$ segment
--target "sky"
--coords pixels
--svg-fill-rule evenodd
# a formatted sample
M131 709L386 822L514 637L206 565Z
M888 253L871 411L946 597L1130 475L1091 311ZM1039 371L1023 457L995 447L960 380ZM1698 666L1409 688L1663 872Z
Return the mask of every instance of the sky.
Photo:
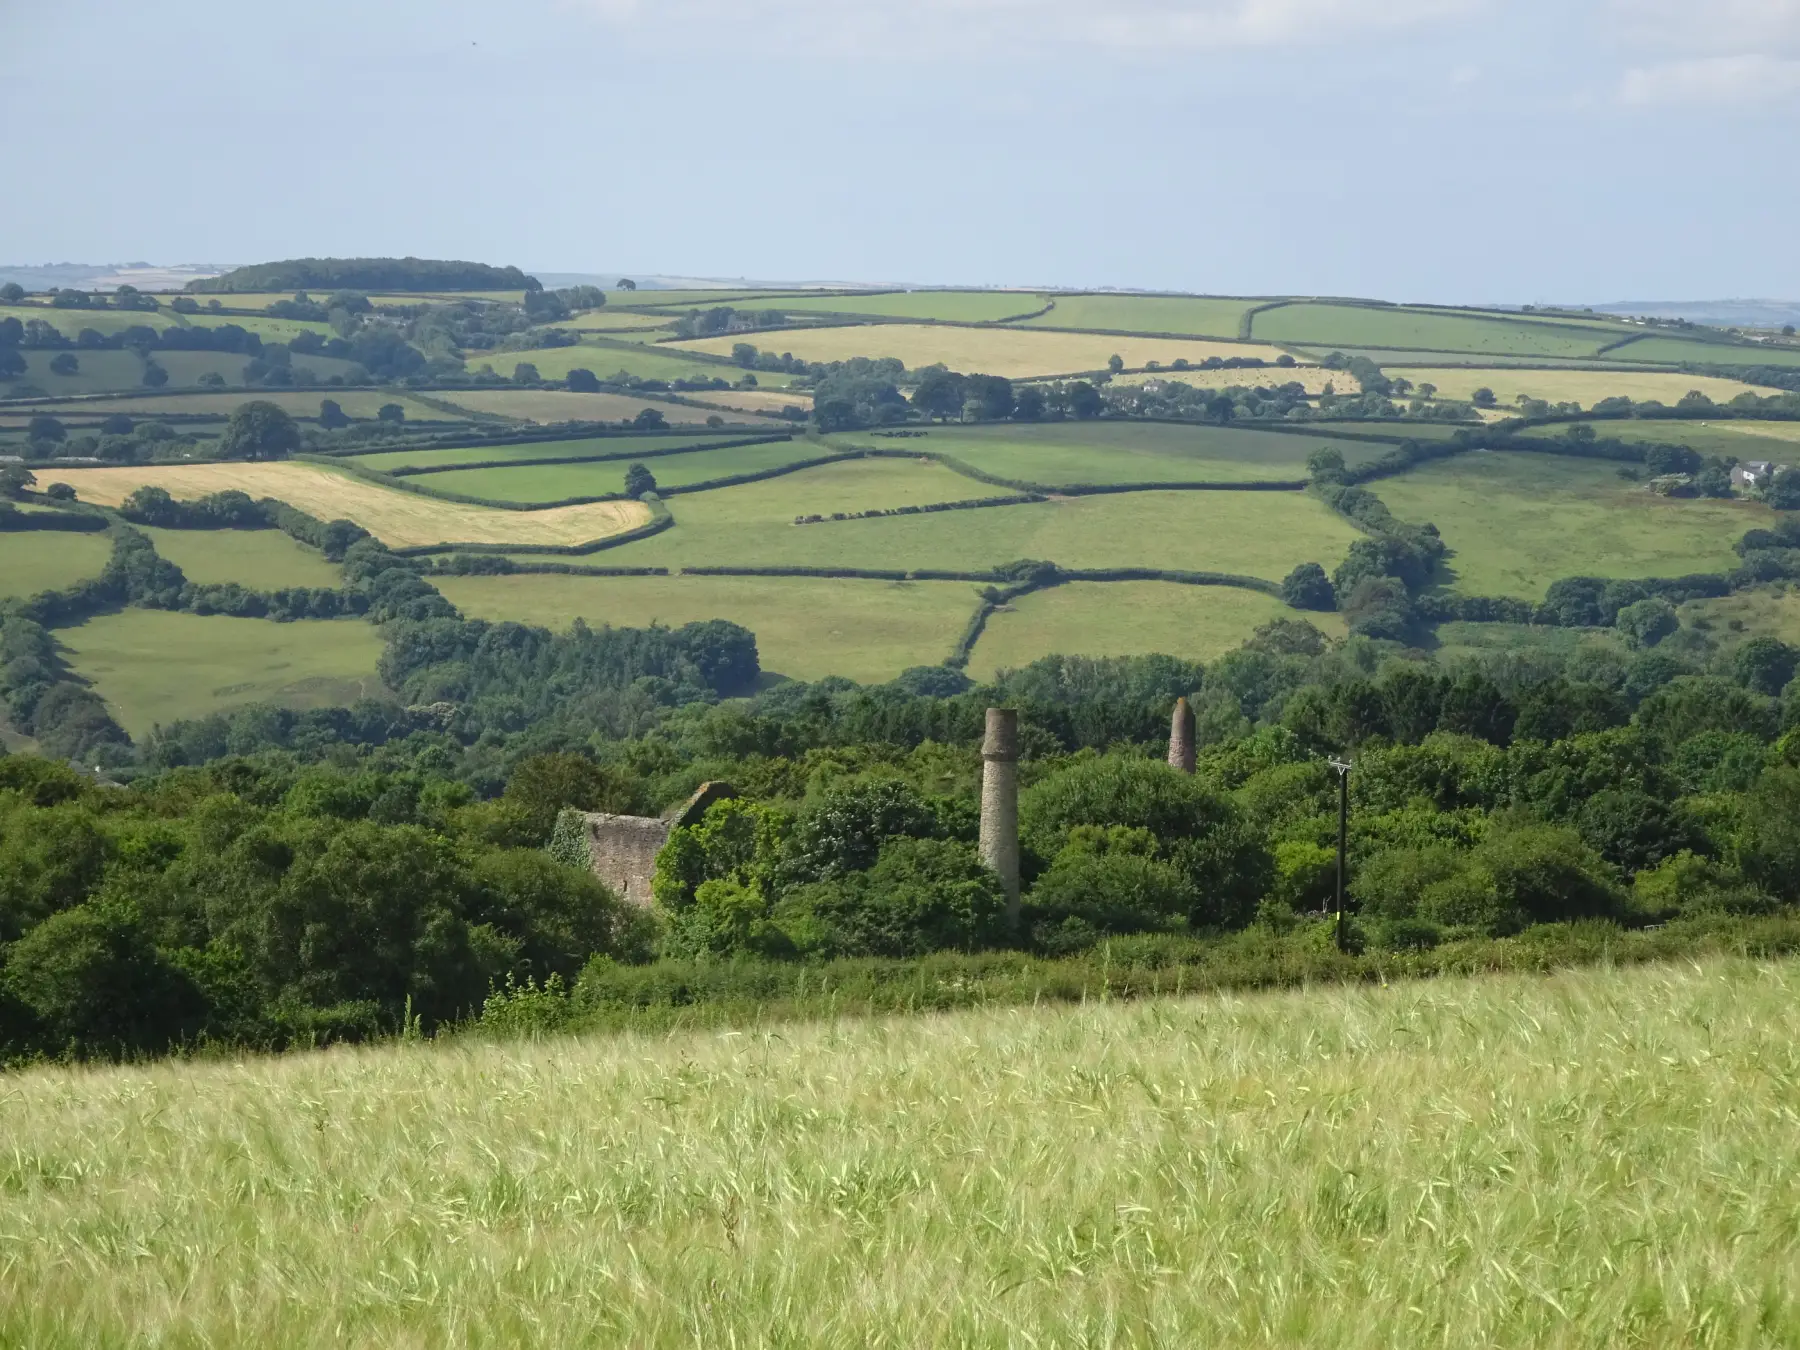
M1107 287L1492 303L1800 297L1800 0L507 0L311 0L296 6L221 0L0 0L1 262L244 262L288 257L408 254L517 264L529 270L973 285Z

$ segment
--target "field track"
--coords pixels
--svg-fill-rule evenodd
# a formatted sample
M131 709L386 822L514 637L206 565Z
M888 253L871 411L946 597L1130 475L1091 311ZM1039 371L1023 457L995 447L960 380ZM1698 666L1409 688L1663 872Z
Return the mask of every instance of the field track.
M389 489L311 464L275 463L159 466L55 470L53 480L73 484L81 500L116 507L139 485L160 485L177 498L191 499L226 490L240 490L256 498L274 497L322 519L350 518L393 548L452 543L576 544L620 534L650 522L650 508L636 501L610 502L529 512L515 512L451 502Z

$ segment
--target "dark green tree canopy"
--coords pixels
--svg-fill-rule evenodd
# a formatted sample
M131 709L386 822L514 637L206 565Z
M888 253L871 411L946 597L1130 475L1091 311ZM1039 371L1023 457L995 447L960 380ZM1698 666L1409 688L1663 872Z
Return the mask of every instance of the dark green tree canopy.
M220 458L239 460L273 460L289 458L301 445L299 429L290 415L273 402L257 400L242 405L233 412L219 444Z

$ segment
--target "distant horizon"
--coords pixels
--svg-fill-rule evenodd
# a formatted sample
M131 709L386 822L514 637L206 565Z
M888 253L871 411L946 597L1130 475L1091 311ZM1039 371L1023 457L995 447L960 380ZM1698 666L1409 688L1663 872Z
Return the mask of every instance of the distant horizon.
M708 275L625 269L569 269L520 267L528 276L555 278L559 284L596 284L606 278L626 277L650 283L650 289L680 289L658 283L697 282L715 286L732 285L771 289L978 290L1062 293L1096 293L1189 295L1228 298L1258 298L1262 295L1361 300L1396 305L1421 304L1459 308L1513 310L1537 308L1635 312L1674 307L1742 305L1791 309L1800 316L1800 301L1773 296L1705 296L1661 299L1553 301L1447 300L1431 297L1396 298L1371 295L1330 295L1301 291L1231 292L1107 285L1028 284L846 279L832 280ZM252 262L149 262L139 259L127 262L0 263L0 285L18 274L80 269L106 281L120 273L135 271L182 273L197 277L222 275ZM82 289L113 290L122 282L86 285Z

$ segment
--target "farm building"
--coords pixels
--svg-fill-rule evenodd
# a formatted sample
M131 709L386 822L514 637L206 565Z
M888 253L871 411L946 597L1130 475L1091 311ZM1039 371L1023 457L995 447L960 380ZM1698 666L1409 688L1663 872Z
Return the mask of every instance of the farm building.
M1731 476L1733 487L1738 488L1763 488L1769 486L1776 473L1785 470L1788 466L1766 461L1753 460L1744 462L1733 468Z

